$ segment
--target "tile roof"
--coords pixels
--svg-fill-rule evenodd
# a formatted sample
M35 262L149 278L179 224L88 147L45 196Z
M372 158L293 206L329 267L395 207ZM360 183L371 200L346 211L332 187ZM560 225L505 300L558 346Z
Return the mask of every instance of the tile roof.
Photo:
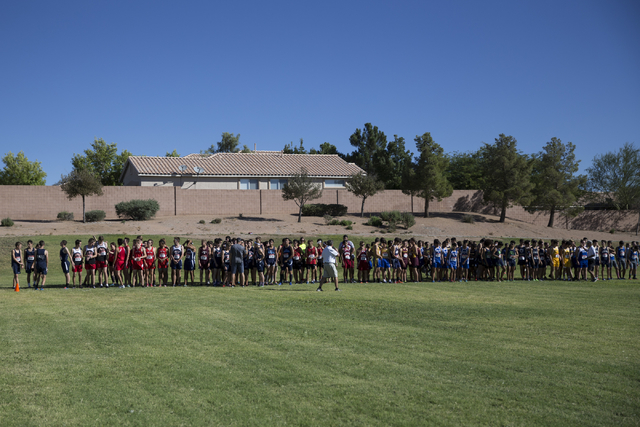
M348 163L337 155L284 154L277 152L227 153L218 153L211 155L190 155L178 158L164 157L131 156L125 166L121 179L124 175L127 167L134 167L138 175L149 176L165 176L174 174L195 175L194 167L200 167L205 170L199 176L278 176L287 177L299 172L302 166L306 168L310 176L317 177L345 177L363 170L352 163ZM182 164L187 166L187 171L181 172L179 168Z

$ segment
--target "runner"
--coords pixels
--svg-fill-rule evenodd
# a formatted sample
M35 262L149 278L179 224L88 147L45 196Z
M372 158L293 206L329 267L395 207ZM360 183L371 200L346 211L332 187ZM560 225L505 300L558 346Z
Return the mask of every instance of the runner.
M359 244L359 248L356 254L358 261L358 282L362 284L363 282L368 284L369 278L369 273L370 269L369 260L369 254L365 246L365 242L361 241Z
M91 237L88 242L84 249L85 266L86 274L84 284L88 285L90 284L95 289L95 280L96 262L95 239Z
M104 240L103 236L99 236L96 243L95 247L96 255L95 261L95 266L97 274L97 280L101 288L105 286L108 287L108 266L107 262L108 248L108 244Z
M171 248L170 252L171 256L171 260L170 264L172 271L172 284L175 288L177 282L178 286L180 283L182 266L182 262L184 255L184 250L182 245L180 245L180 238L175 236L174 240L174 244Z
M67 246L67 240L62 240L60 244L61 247L59 255L60 257L62 271L65 276L65 285L64 289L68 289L71 280L70 275L70 264L71 254Z
M132 258L131 262L133 273L131 280L131 287L135 287L138 282L142 288L145 286L144 279L144 269L145 265L146 253L145 249L142 245L142 241L137 238L134 241L134 246L131 252Z
M17 285L19 288L19 276L21 267L24 267L23 259L22 254L22 242L16 242L14 248L11 253L11 264L13 272L13 289L15 290Z
M24 251L24 258L26 262L25 267L25 271L27 275L27 279L28 287L29 289L31 286L31 274L34 273L34 283L35 281L35 270L34 272L35 264L34 266L36 253L32 240L27 240L27 247Z
M314 244L313 240L309 240L308 245L306 251L306 258L307 262L306 264L308 272L307 275L307 284L309 283L309 279L311 279L311 283L315 284L318 279L317 276L317 263L318 251Z
M145 251L146 255L145 264L145 282L147 285L147 287L152 287L156 286L156 277L155 273L156 269L156 249L153 245L153 240L149 239L146 243Z
M48 267L49 257L48 251L44 248L45 242L41 240L38 245L36 252L36 258L35 262L36 272L37 277L35 281L35 289L38 289L38 281L39 283L41 292L44 288L48 271Z
M127 267L128 261L127 257L128 253L126 248L124 239L118 237L117 242L118 246L116 249L112 263L112 268L115 273L115 284L121 288L125 288L125 281L123 273Z
M209 257L210 251L208 244L203 238L201 241L201 245L198 250L198 265L200 273L200 286L205 284L204 280L206 279L206 285L209 286L210 284L210 261Z

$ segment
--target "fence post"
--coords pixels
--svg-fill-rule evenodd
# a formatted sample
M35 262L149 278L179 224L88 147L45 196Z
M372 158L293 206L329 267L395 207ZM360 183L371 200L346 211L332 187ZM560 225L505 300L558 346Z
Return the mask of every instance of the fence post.
M177 216L177 188L174 183L174 216Z
M262 190L259 190L260 194L260 215L264 214L263 213L262 206Z

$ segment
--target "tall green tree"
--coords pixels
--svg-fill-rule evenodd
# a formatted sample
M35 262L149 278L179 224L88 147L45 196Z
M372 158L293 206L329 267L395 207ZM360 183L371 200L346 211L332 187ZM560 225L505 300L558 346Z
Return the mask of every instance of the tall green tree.
M101 181L93 172L88 169L74 169L70 174L62 176L59 183L62 189L70 200L78 196L82 196L83 212L83 223L86 222L85 205L85 198L92 195L97 195L99 196L103 194L103 185Z
M586 182L586 177L582 175L576 176L579 169L580 160L575 159L575 145L570 142L565 144L559 139L554 137L544 146L542 151L533 156L533 165L531 179L533 186L532 194L533 198L528 209L531 212L541 210L549 212L549 218L548 227L553 227L556 213L572 207L576 202L582 193L581 189Z
M452 194L453 189L446 177L445 172L448 161L441 146L434 141L428 131L422 135L415 138L417 153L417 157L410 167L406 169L402 177L402 189L403 193L414 196L425 198L424 217L429 218L429 202L435 199L439 201Z
M335 154L344 157L344 155L338 151L336 146L327 142L324 142L324 143L320 145L319 149L312 148L309 150L309 154Z
M384 189L384 183L379 180L375 175L369 175L359 172L359 173L351 175L349 179L344 183L347 190L356 196L362 199L361 210L361 217L363 217L364 207L366 199L373 196Z
M307 169L303 167L300 172L293 175L282 188L282 196L284 200L294 200L299 208L298 222L301 222L302 208L307 202L320 198L322 195L322 189L320 184L314 183L312 179L309 177Z
M485 202L491 203L499 207L501 211L499 222L504 222L506 217L506 209L516 204L525 205L532 199L531 192L533 186L530 180L532 165L527 156L522 154L517 148L517 141L514 137L500 134L493 144L485 143L480 150L480 163L483 176L482 183L483 197Z
M294 146L293 142L290 142L290 144L286 144L283 150L284 155L285 154L307 154L307 150L304 147L304 145L303 138L300 138L300 141L299 146Z
M449 162L445 172L447 178L455 190L477 190L481 188L482 172L480 169L479 152L454 152L447 155Z
M180 157L180 154L176 151L178 150L174 149L173 152L166 152L165 158L166 157L171 157L176 158Z
M74 154L71 162L75 170L87 170L100 179L103 185L108 186L115 186L122 185L120 181L120 177L127 159L133 154L124 149L119 155L116 143L107 144L102 138L98 138L91 144L91 148L85 150L84 155L80 154Z
M46 185L46 173L42 170L41 163L37 160L32 162L28 160L23 151L14 156L12 152L8 152L2 159L5 166L0 172L0 185Z
M638 223L636 227L636 235L640 226L640 149L628 142L616 152L609 152L603 155L598 155L594 157L591 167L587 169L588 182L587 187L593 197L611 202L617 209L624 210L637 209L639 214Z
M211 145L208 149L204 151L205 154L226 153L236 153L240 151L238 147L239 143L240 134L234 135L233 133L223 132L220 140L216 145Z
M357 129L349 138L350 144L357 149L347 156L348 161L352 162L359 166L367 173L376 173L374 161L374 156L387 149L387 140L386 135L375 126L370 123L365 123L363 130Z
M375 153L373 159L374 170L379 180L383 182L386 189L401 189L402 185L402 177L407 169L411 168L412 156L411 151L405 149L405 139L394 134L394 139L388 142L386 148Z

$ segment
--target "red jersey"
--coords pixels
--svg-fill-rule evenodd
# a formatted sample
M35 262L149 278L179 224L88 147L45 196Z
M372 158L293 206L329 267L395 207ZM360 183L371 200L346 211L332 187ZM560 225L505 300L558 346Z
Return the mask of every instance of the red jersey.
M149 247L145 249L146 257L145 261L148 268L154 268L155 258L155 248L153 247Z
M301 260L302 258L302 251L299 247L294 249L293 258L294 261L297 262Z
M146 255L144 248L139 247L141 248L134 247L133 251L132 264L136 269L142 269L144 265L144 259Z
M117 264L124 265L126 258L127 251L125 247L120 247L117 249L116 262Z
M208 262L209 260L209 248L205 246L206 247L200 247L198 251L198 256L200 261L204 262Z
M158 262L158 268L164 269L168 268L168 247L164 247L158 248L157 252Z
M316 265L317 263L317 249L314 247L309 247L306 249L307 259L307 263L310 265Z

